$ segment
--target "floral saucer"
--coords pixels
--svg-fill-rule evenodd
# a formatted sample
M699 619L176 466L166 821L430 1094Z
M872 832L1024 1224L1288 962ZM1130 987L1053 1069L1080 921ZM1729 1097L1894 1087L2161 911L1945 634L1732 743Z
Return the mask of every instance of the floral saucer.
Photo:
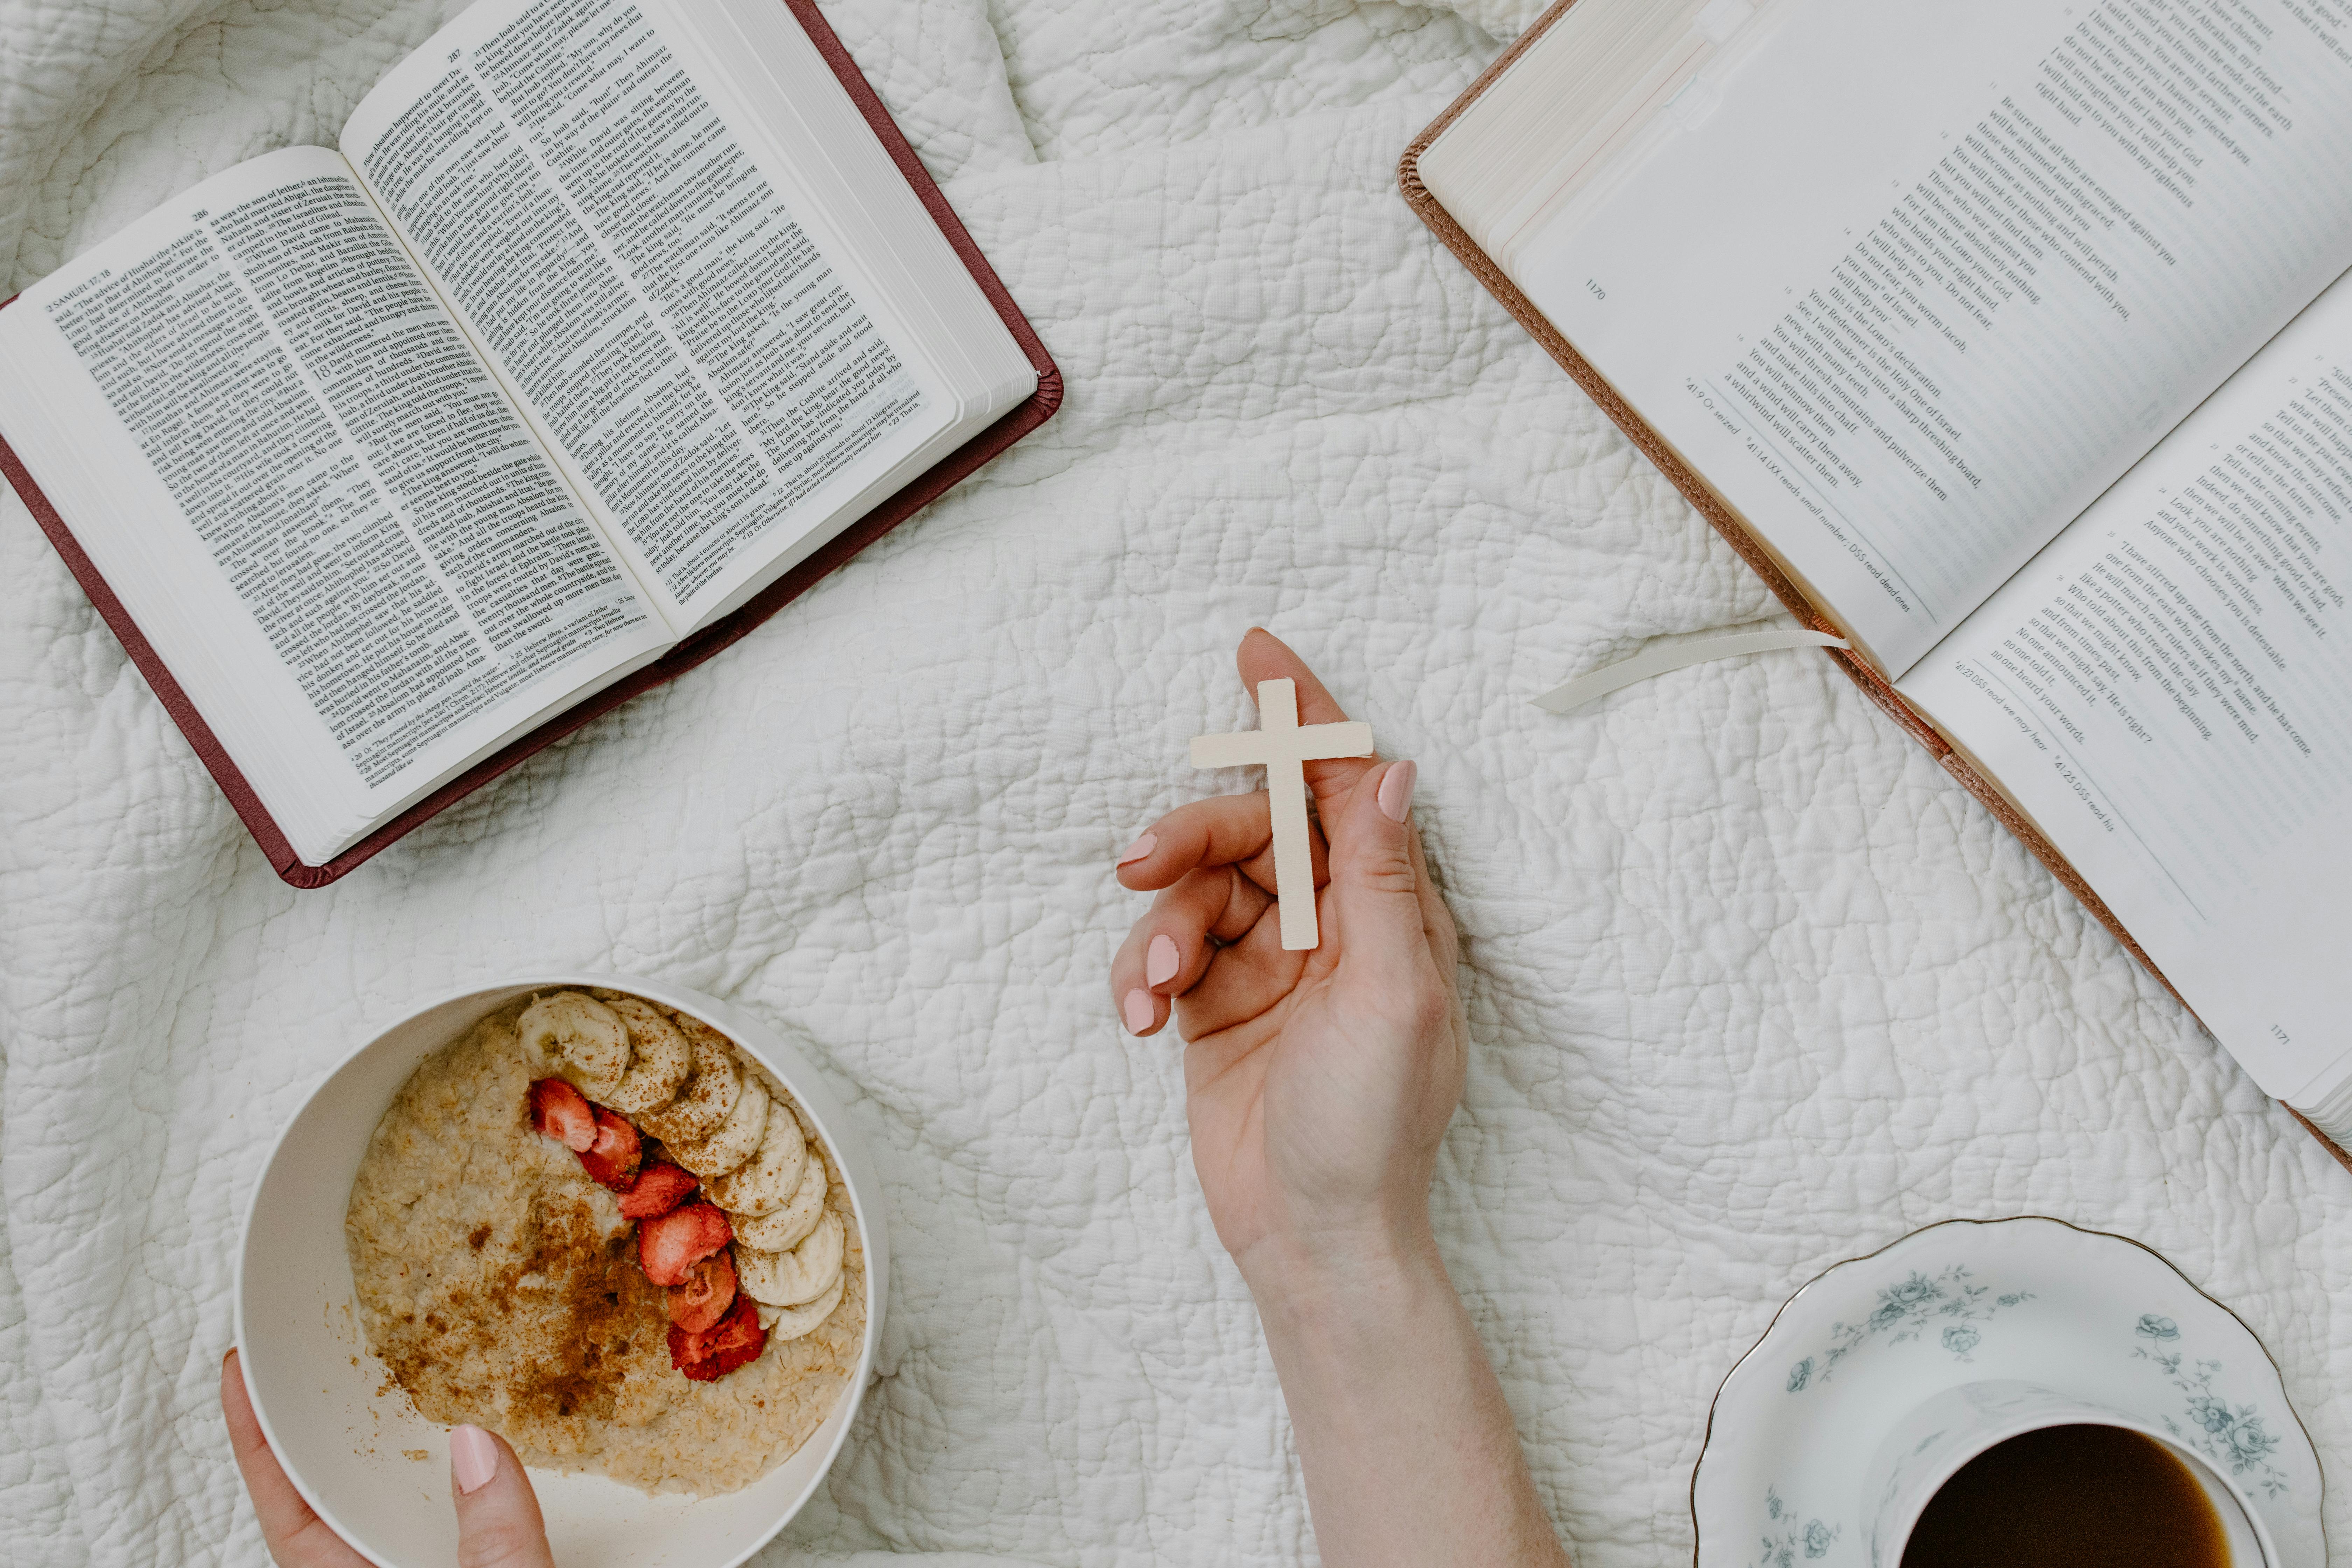
M2325 1568L2321 1475L2315 1453L2269 1355L2247 1326L2143 1244L2043 1217L1949 1221L1919 1230L1872 1255L1837 1264L1795 1294L1717 1391L1691 1490L1698 1568L1869 1568L1871 1527L1864 1479L1882 1440L1906 1415L1944 1390L1985 1380L2019 1380L2111 1408L2170 1436L2229 1479L2266 1528L2284 1568Z

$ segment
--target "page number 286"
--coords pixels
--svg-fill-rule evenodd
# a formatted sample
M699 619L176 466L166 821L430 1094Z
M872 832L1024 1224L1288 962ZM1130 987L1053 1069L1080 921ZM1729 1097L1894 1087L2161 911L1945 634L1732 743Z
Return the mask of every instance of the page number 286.
M1607 297L1606 291L1595 279L1588 279L1585 286L1591 296L1598 300L1604 300Z

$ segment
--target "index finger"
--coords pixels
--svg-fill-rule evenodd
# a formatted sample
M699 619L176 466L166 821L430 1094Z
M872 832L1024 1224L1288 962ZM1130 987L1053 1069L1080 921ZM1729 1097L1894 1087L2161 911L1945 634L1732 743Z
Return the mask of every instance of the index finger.
M1346 721L1348 715L1302 658L1293 649L1262 627L1254 627L1245 635L1236 651L1236 669L1254 700L1261 681L1289 678L1296 685L1299 723L1303 726ZM1380 761L1377 753L1367 757L1310 761L1304 764L1305 781L1320 804L1349 789Z
M1127 852L1134 858L1121 861L1115 869L1119 883L1134 891L1168 888L1196 868L1232 865L1270 894L1276 887L1268 795L1260 793L1205 798L1179 806L1153 825ZM1318 888L1328 880L1328 854L1321 833L1309 826L1313 881Z

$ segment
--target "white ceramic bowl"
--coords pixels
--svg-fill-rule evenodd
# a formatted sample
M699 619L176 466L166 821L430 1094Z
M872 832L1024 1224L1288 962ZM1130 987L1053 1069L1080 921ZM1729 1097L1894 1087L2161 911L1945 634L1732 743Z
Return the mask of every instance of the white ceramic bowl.
M742 1490L717 1497L650 1496L598 1477L532 1471L556 1560L569 1568L732 1568L773 1537L814 1493L844 1443L869 1382L887 1298L887 1237L872 1160L842 1106L805 1058L759 1020L711 997L674 984L626 976L560 974L465 992L425 1006L354 1052L317 1088L282 1132L249 1201L236 1279L236 1332L246 1384L275 1455L308 1501L345 1540L383 1568L443 1568L456 1560L457 1536L449 1493L446 1429L420 1418L365 1346L345 1244L344 1221L352 1184L373 1130L419 1062L485 1016L533 991L597 985L635 994L703 1019L773 1072L805 1112L845 1176L866 1258L868 1310L863 1343L848 1390L815 1433L787 1460Z

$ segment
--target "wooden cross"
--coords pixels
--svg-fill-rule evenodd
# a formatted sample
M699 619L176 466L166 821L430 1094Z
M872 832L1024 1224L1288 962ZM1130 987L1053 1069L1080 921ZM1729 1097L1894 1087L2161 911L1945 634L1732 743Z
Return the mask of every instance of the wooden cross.
M1307 795L1302 764L1307 761L1370 756L1375 750L1370 725L1359 721L1300 727L1293 679L1263 680L1256 690L1262 727L1256 731L1194 737L1190 745L1192 765L1202 768L1263 764L1266 767L1281 940L1284 950L1314 950L1319 941L1307 814Z

